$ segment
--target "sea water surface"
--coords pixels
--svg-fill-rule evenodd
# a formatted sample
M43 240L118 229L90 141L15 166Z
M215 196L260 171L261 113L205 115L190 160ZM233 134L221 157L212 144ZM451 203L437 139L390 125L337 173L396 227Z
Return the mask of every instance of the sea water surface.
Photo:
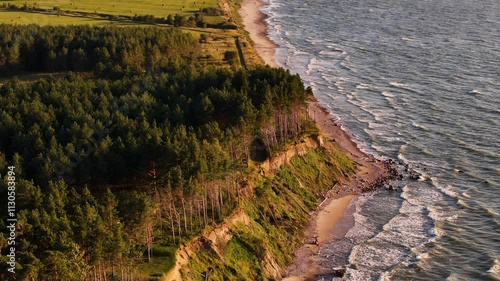
M356 139L362 149L380 158L398 159L423 174L420 180L403 184L401 193L382 191L358 197L351 205L355 223L344 238L334 238L321 250L318 259L324 273L336 266L347 266L347 280L500 280L500 0L270 0L264 11L268 16L270 38L279 45L276 55L277 64L300 74L306 85L311 86L319 100Z

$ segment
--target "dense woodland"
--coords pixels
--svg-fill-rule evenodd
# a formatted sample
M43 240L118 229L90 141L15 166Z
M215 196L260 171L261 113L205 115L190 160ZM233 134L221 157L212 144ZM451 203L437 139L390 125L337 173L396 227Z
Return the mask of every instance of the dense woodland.
M18 280L114 280L142 279L141 265L157 257L168 247L175 249L179 244L230 213L238 203L241 188L245 187L245 170L252 160L262 160L301 135L308 124L305 109L306 91L299 77L284 70L267 67L235 71L207 66L200 62L198 39L172 29L142 28L50 27L0 25L0 69L6 72L15 70L34 71L74 71L64 75L28 83L13 79L0 87L0 172L4 175L8 165L16 165L18 226L17 230ZM3 177L0 192L6 193L7 183ZM6 239L0 239L0 249L6 250Z
M149 69L168 66L173 63L183 63L198 56L200 51L197 39L188 34L173 28L149 28L131 27L127 28L76 26L53 26L41 27L37 25L0 25L0 73L9 74L17 70L36 72L75 71L96 71L100 74L112 73L139 73Z

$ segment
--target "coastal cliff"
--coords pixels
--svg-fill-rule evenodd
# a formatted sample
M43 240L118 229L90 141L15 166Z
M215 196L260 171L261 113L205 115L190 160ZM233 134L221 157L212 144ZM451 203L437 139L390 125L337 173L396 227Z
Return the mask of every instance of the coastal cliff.
M259 164L251 180L241 187L240 192L243 196L238 208L222 222L207 229L199 236L180 247L176 254L176 264L161 280L225 280L229 279L248 280L302 280L315 274L316 268L313 256L322 244L328 240L329 233L354 196L381 186L385 180L391 177L391 173L384 164L361 151L348 133L335 123L328 111L320 105L312 95L308 102L308 114L319 128L319 134L305 137ZM276 46L266 35L265 17L260 10L263 4L259 1L243 0L238 10L240 27L244 26L256 52L266 65L276 66L274 59L274 50Z
M175 267L162 280L225 280L225 278L236 278L240 280L270 280L282 278L286 272L286 266L292 262L292 253L305 242L304 230L311 216L330 189L338 183L344 183L355 172L355 164L330 143L323 143L321 136L310 136L302 139L299 143L291 145L275 156L259 164L260 172L250 183L241 189L242 198L238 208L221 223L204 231L202 235L185 244L177 251Z

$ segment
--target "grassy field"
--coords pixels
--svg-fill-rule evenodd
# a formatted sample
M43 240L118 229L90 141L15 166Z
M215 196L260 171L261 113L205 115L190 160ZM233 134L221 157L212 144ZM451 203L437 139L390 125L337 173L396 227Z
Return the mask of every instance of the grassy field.
M120 26L139 25L135 23L123 21L112 21L107 19L86 17L76 16L69 16L38 13L33 12L13 11L0 9L0 24L28 24L49 25L99 25L122 25Z
M40 8L47 9L52 9L58 7L64 11L95 12L116 15L153 15L157 17L166 17L170 14L191 15L202 8L209 7L218 8L218 0L204 0L200 1L184 0L138 0L116 1L79 0L38 0L36 2ZM16 1L2 1L2 4L13 4L21 7L27 1L21 0ZM32 4L30 0L27 5Z

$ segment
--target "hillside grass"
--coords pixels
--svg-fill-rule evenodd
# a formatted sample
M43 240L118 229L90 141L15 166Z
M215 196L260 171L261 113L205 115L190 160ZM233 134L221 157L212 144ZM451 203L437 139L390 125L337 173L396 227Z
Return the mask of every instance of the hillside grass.
M160 280L162 275L169 270L175 265L175 254L178 247L166 246L154 246L153 249L153 256L150 262L143 263L138 266L138 270L146 280Z
M251 219L250 225L239 225L231 229L233 235L227 244L221 247L221 257L211 249L207 247L193 255L187 268L183 270L183 280L242 280L273 280L272 276L267 276L265 268L268 261L273 260L282 268L292 261L293 252L303 243L304 236L303 231L310 219L310 213L315 210L319 203L318 198L338 183L344 180L355 172L355 164L332 146L327 148L310 149L305 156L293 158L290 165L284 166L273 176L262 178L254 188L254 195L245 203L245 212Z

